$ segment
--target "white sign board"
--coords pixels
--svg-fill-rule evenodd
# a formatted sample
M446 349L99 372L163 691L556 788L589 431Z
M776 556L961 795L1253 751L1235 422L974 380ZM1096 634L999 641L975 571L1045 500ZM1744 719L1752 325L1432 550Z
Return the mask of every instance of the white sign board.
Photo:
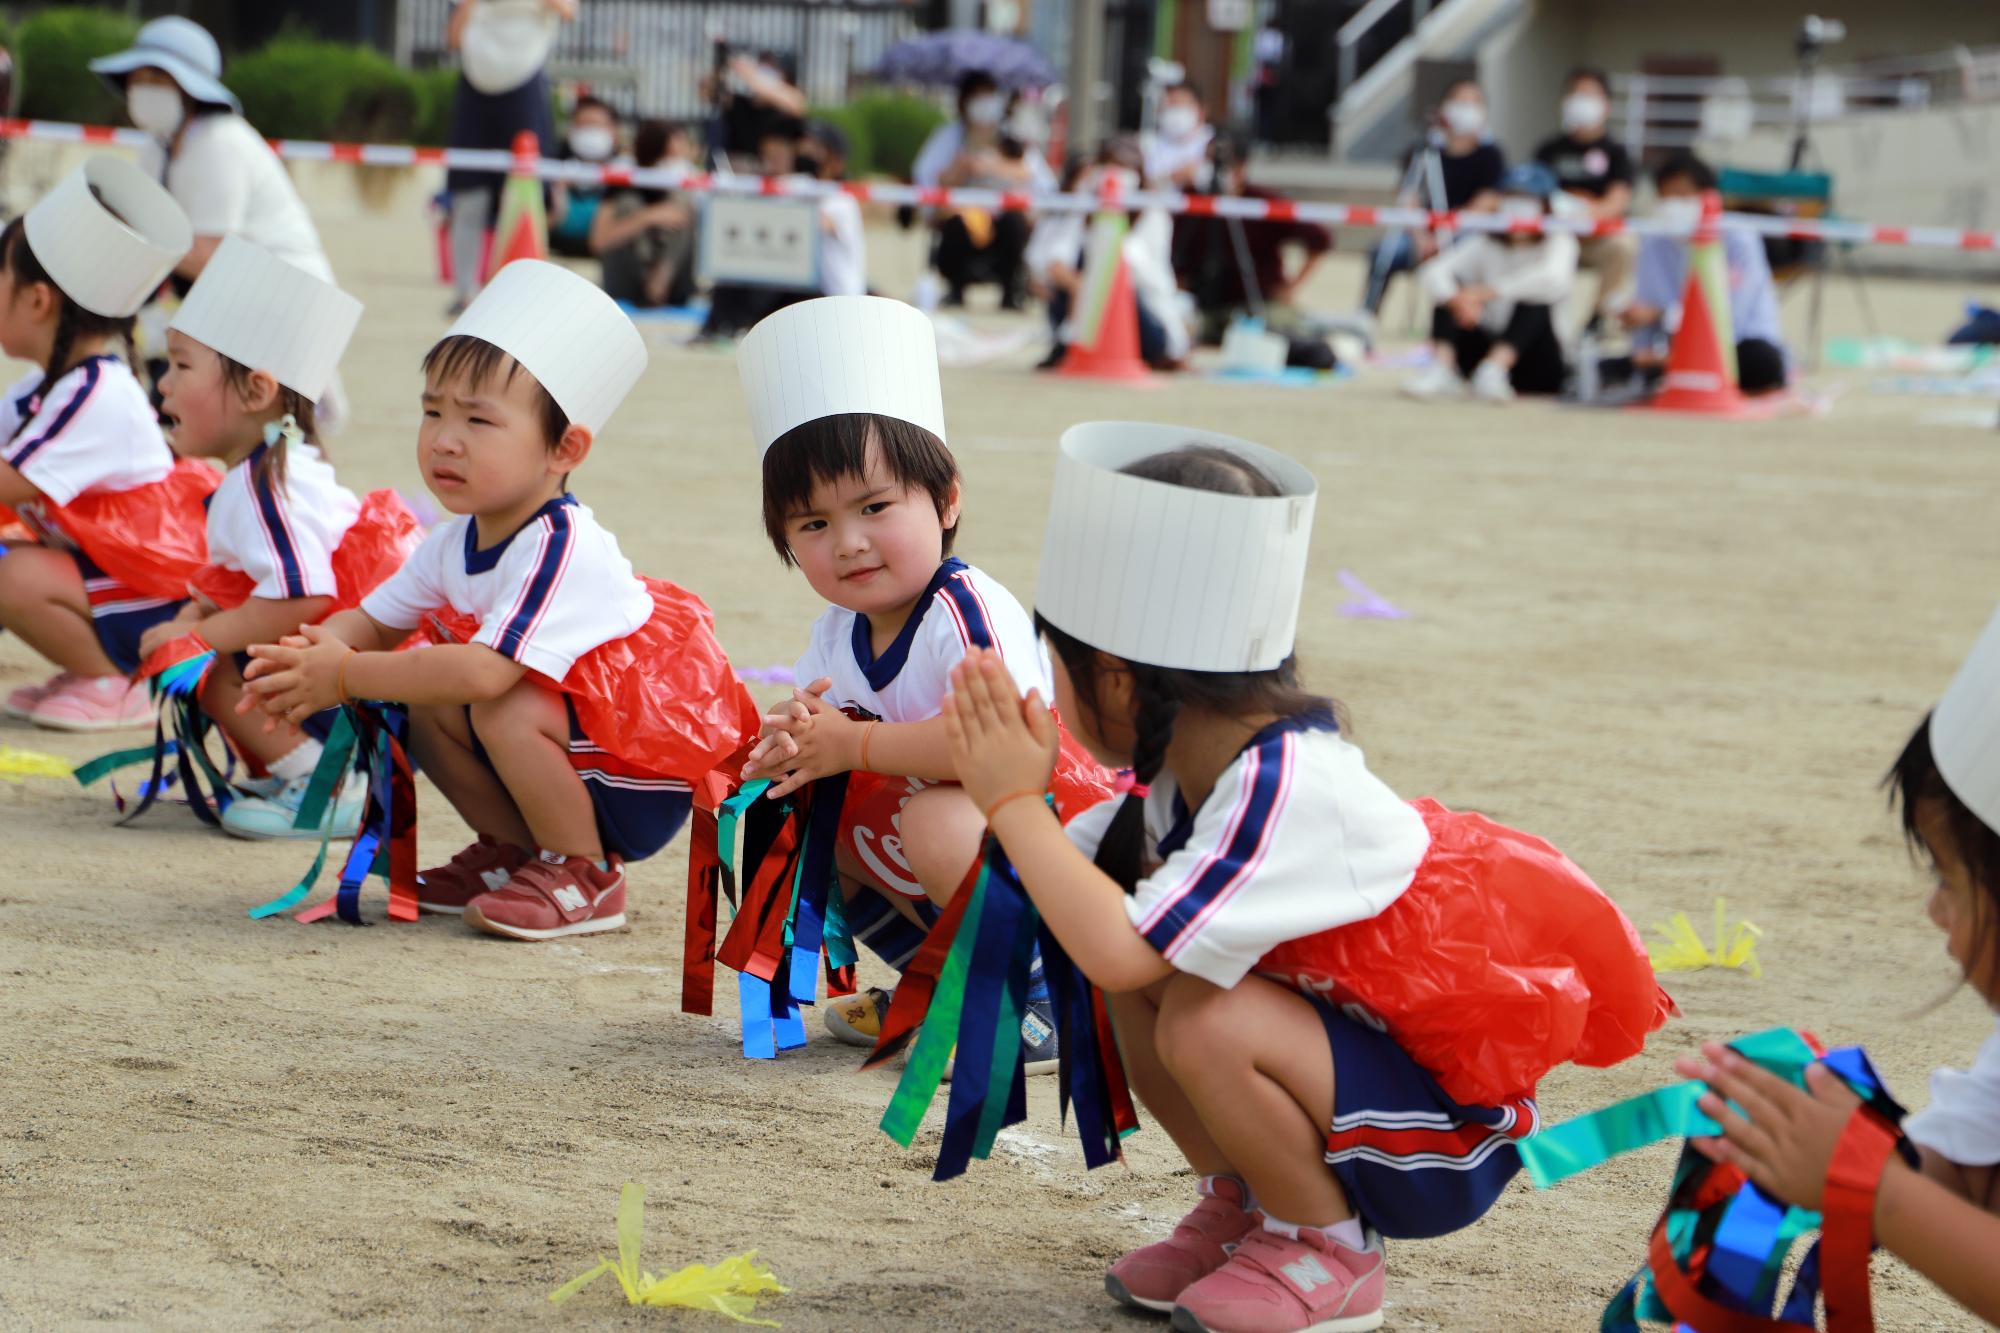
M697 259L698 276L706 284L720 283L815 291L819 290L819 207L815 200L712 194L704 202L701 215Z

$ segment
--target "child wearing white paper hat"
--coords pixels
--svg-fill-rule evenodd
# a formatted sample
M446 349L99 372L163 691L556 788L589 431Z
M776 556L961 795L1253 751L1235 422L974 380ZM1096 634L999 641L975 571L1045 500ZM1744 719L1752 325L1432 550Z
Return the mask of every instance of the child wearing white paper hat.
M1946 951L1963 979L1989 1008L2000 1011L2000 613L1995 614L1939 703L1908 741L1886 780L1900 811L1905 839L1936 873L1926 912L1946 938ZM1892 1151L1875 1179L1874 1239L1988 1324L2000 1323L2000 1171L2000 1027L1995 1027L1968 1070L1940 1069L1932 1075L1930 1105L1903 1121L1903 1130L1920 1151L1920 1169L1911 1169ZM1710 1086L1699 1107L1722 1126L1724 1136L1696 1143L1712 1159L1737 1165L1770 1196L1817 1210L1859 1102L1838 1076L1820 1065L1807 1069L1806 1091L1773 1077L1718 1043L1706 1043L1701 1058L1683 1057L1675 1069Z
M699 599L671 585L637 576L613 537L569 491L569 480L647 364L638 329L599 288L571 271L538 260L505 266L425 358L418 460L429 490L454 517L436 527L400 570L350 610L275 644L253 646L248 688L269 713L295 726L325 708L363 698L409 705L411 754L479 835L477 842L417 878L418 907L512 939L544 940L623 928L627 895L624 865L663 849L689 814L692 784L754 732L756 709L713 637L711 616ZM420 626L435 646L393 651Z
M1024 688L1048 689L1050 665L1026 612L1002 584L951 554L963 505L959 471L947 444L934 332L927 315L904 303L863 295L800 302L765 319L742 341L737 354L763 467L764 528L783 563L800 568L829 607L813 625L792 702L768 715L742 778L773 777L773 799L819 777L850 773L836 850L853 934L896 968L905 964L976 858L985 823L956 782L939 715L949 672L972 648L994 648ZM852 1044L873 1045L889 1002L888 992L873 990L828 1010L829 1030ZM1046 992L1037 975L1022 1031L1031 1073L1053 1071L1056 1058ZM1066 809L1079 809L1105 792L1109 777L1072 747L1057 778Z
M1294 646L1316 490L1311 474L1280 454L1240 440L1160 425L1094 422L1064 435L1037 595L1037 623L1055 650L1054 694L1029 694L989 653L972 654L956 668L945 714L953 763L1044 920L1080 972L1108 995L1130 1083L1200 1178L1200 1201L1171 1237L1118 1259L1105 1284L1120 1302L1174 1314L1174 1327L1195 1330L1375 1329L1383 1320L1383 1236L1442 1235L1481 1217L1520 1165L1513 1141L1536 1130L1535 1080L1556 1062L1605 1065L1634 1053L1670 1008L1632 926L1575 866L1539 840L1427 801L1407 804L1368 771L1330 703L1300 688ZM1134 770L1131 791L1059 827L1042 798L1058 740L1046 702L1052 697L1080 739L1105 763Z
M0 235L0 346L10 355L42 364L0 396L0 524L10 508L29 531L31 541L10 541L0 558L0 628L11 629L60 669L48 682L14 690L4 703L8 714L51 728L91 732L151 723L147 690L128 677L139 665L139 640L148 627L173 617L204 554L202 500L216 485L212 469L174 459L146 394L130 367L132 318L191 245L189 222L159 184L120 159L90 159Z
M402 565L420 535L414 518L394 491L374 491L365 503L341 485L317 446L316 406L327 390L361 313L361 302L241 237L225 237L167 331L168 371L161 381L162 411L173 423L172 447L183 457L218 460L228 469L207 510L208 564L192 581L196 597L173 619L151 627L139 641L142 659L184 635L218 656L202 688L201 704L247 761L268 774L221 813L223 830L244 837L349 837L358 829L362 800L356 783L329 805L321 827L295 828L295 818L322 751L318 739L267 731L238 712L249 645L270 642L352 605Z

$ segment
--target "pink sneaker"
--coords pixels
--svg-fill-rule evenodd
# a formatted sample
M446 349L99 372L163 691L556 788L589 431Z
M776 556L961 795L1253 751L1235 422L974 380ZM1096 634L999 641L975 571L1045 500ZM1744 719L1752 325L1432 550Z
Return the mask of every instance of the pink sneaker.
M9 693L0 709L9 717L19 720L29 720L38 706L51 694L65 687L75 678L66 672L58 672L40 684L22 686Z
M1182 1291L1225 1264L1230 1249L1260 1220L1256 1213L1246 1210L1247 1190L1239 1180L1214 1176L1202 1181L1200 1202L1177 1224L1169 1238L1134 1250L1116 1261L1107 1272L1104 1281L1106 1292L1122 1304L1163 1313L1172 1312Z
M613 856L602 871L584 857L566 857L545 851L517 868L499 889L477 896L464 906L463 919L471 927L511 938L532 941L619 930L625 926L625 878L622 862Z
M33 711L30 720L39 727L70 732L96 732L152 726L156 715L146 687L120 675L89 678L73 677L60 688L49 693Z
M1386 1260L1379 1238L1371 1235L1366 1250L1350 1250L1317 1229L1304 1228L1294 1240L1259 1225L1244 1235L1225 1264L1184 1291L1173 1313L1172 1327L1185 1333L1362 1333L1382 1327Z

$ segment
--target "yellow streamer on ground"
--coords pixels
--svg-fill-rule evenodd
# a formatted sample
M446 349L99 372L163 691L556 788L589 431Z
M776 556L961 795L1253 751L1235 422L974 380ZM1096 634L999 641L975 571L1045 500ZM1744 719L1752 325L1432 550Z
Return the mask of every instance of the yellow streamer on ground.
M73 775L74 764L57 756L0 745L0 780L18 783L25 777L68 777Z
M1661 973L1690 972L1712 967L1744 970L1759 979L1763 972L1755 951L1762 930L1745 919L1731 925L1727 922L1724 899L1717 897L1715 904L1713 948L1703 942L1686 913L1676 913L1669 922L1654 925L1664 939L1649 950L1654 971Z
M644 1222L644 1188L629 1182L622 1189L617 1221L619 1261L600 1259L599 1266L576 1277L551 1294L552 1303L563 1303L607 1272L617 1277L630 1304L710 1310L740 1323L772 1328L780 1327L775 1321L751 1318L758 1295L787 1293L769 1270L756 1263L754 1251L726 1259L712 1267L696 1263L661 1278L640 1269L640 1256Z

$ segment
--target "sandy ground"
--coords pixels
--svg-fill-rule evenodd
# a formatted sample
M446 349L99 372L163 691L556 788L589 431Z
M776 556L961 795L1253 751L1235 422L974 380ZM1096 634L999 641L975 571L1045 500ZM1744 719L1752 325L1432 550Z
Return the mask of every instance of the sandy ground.
M683 847L636 869L634 930L576 945L506 945L440 919L367 929L247 921L243 910L294 880L310 853L227 841L173 809L116 830L104 794L45 779L0 789L0 1326L693 1326L704 1317L623 1308L607 1285L555 1311L546 1294L611 1247L619 1185L637 1179L650 1189L649 1264L661 1268L757 1248L794 1292L767 1308L789 1328L1146 1328L1101 1296L1099 1273L1118 1252L1161 1235L1190 1200L1191 1182L1157 1131L1130 1140L1129 1164L1088 1175L1056 1122L1054 1087L1036 1085L1030 1121L959 1183L931 1184L929 1138L901 1151L874 1128L892 1085L825 1037L771 1065L739 1058L732 1015L700 1020L677 1012ZM1558 1071L1543 1086L1554 1119L1669 1081L1669 1059L1702 1039L1791 1022L1867 1046L1906 1101L1923 1103L1928 1069L1968 1057L1992 1021L1954 979L1876 782L1989 613L2000 584L2000 436L1962 423L1966 401L1887 397L1833 377L1828 416L1748 424L1556 409L1425 408L1399 400L1386 370L1313 391L1254 389L1184 380L1143 391L1029 377L1029 350L999 366L947 375L953 443L970 482L962 551L1030 598L1054 440L1074 420L1131 415L1236 431L1287 450L1316 470L1324 491L1300 648L1315 685L1347 701L1374 766L1400 791L1485 810L1562 844L1644 926L1682 909L1703 920L1718 893L1764 929L1765 978L1711 972L1672 981L1686 1014L1624 1068ZM818 606L765 547L736 374L725 353L682 350L656 329L654 365L576 486L640 566L705 593L740 666L790 662ZM1657 1148L1541 1196L1520 1185L1469 1232L1391 1248L1395 1329L1585 1329L1636 1263L1667 1184L1672 1152ZM334 451L350 485L412 487L416 359L443 327L424 240L407 222L366 217L327 228L337 270L370 309L345 367L359 417ZM1951 1328L1971 1322L1893 1263L1877 1263L1883 1328ZM1957 314L1956 288L1875 285L1891 331L1934 339ZM1400 623L1339 618L1343 568L1412 613ZM426 787L423 846L437 860L465 841L464 827ZM107 746L6 724L0 742L84 758ZM906 291L911 246L878 236L877 283ZM0 638L0 689L43 673L17 641ZM1314 294L1328 308L1353 299L1352 262L1327 269ZM1846 291L1833 291L1834 330L1858 331Z

